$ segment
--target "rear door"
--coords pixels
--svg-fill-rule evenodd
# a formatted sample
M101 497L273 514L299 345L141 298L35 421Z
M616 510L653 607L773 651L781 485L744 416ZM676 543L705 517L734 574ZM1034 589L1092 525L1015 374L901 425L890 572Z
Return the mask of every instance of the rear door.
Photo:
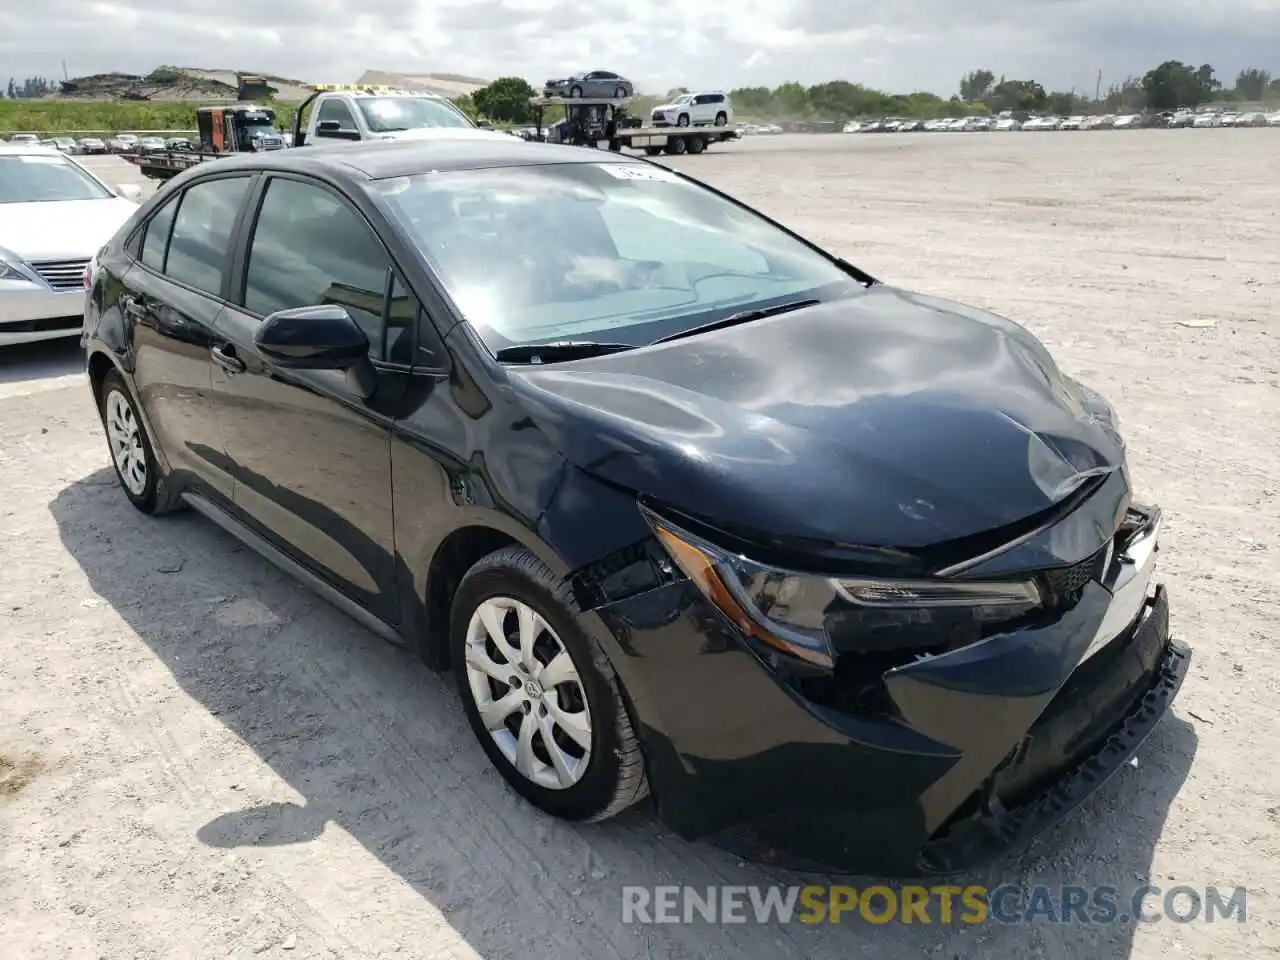
M225 307L224 293L234 233L254 178L249 174L202 180L176 193L154 211L133 241L136 262L124 275L119 290L119 306L125 318L134 358L134 380L141 406L175 484L197 489L221 501L230 501L233 484L225 468L220 432L210 399L212 334Z
M390 434L413 362L416 312L385 248L364 216L344 197L326 185L303 177L274 175L265 180L252 203L257 213L245 227L246 236L235 305L219 317L212 388L228 461L235 476L234 511L254 529L378 617L395 626L399 619L391 485ZM264 317L277 310L324 304L341 304L368 334L376 389L365 397L341 371L282 370L269 366L254 348L254 333Z

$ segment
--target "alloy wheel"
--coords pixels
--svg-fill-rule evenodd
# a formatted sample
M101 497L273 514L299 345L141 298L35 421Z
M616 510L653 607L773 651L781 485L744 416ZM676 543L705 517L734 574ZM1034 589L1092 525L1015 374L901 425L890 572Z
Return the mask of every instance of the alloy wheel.
M576 785L586 772L591 758L592 732L591 716L581 676L566 646L547 622L529 605L510 597L491 597L480 604L470 617L465 644L465 667L470 691L484 726L505 758L528 780L547 789L562 790Z
M147 485L147 463L141 430L129 401L118 389L112 389L107 395L105 407L106 428L113 458L122 481L128 491L137 498L143 495Z

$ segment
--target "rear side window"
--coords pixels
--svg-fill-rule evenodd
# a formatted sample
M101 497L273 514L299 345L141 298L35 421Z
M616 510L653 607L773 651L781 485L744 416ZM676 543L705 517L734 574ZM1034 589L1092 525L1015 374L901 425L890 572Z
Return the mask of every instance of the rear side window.
M173 226L164 272L169 278L214 296L221 296L223 275L229 259L235 221L250 184L250 177L225 178L198 183L186 189L182 195Z
M250 244L244 295L245 310L264 316L278 310L326 304L341 305L366 332L374 359L382 358L384 312L390 279L390 258L364 218L343 199L320 185L277 177L268 183ZM396 335L409 325L411 317L395 317Z
M317 123L333 121L339 123L339 130L343 132L355 132L357 129L354 117L344 101L334 98L329 98L322 102L317 114Z
M165 259L171 231L177 208L177 198L173 198L164 204L149 220L144 231L140 258L143 264L159 272L163 272Z

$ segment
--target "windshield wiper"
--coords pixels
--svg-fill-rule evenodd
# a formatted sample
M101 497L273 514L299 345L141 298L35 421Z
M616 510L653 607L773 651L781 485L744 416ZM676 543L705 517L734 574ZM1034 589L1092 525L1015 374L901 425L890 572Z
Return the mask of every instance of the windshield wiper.
M634 349L636 345L617 342L604 342L584 340L564 340L558 341L512 345L495 351L495 357L499 362L536 364L594 357Z
M766 317L773 316L820 304L818 299L802 299L766 307L749 309L734 313L720 319L671 334L654 340L652 344L664 343L714 330L722 329Z

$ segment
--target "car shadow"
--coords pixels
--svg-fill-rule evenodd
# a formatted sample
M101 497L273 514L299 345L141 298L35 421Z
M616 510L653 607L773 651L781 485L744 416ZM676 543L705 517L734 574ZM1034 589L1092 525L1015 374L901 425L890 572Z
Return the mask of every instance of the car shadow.
M0 348L0 392L7 385L20 385L40 380L53 379L84 372L84 354L77 338L67 337Z
M258 756L299 798L255 804L243 784L222 783L193 766L187 779L210 818L197 832L201 843L219 849L306 844L336 825L428 901L479 955L497 957L509 950L516 924L526 957L631 957L847 958L855 956L1128 956L1133 925L954 923L873 924L849 915L840 924L710 923L625 925L622 886L689 885L701 892L713 885L837 883L865 887L867 880L802 876L743 861L706 843L687 843L668 834L646 805L602 825L569 825L547 818L512 794L488 763L466 724L450 677L430 673L413 655L368 633L208 522L189 512L154 520L140 517L117 488L113 472L106 468L64 488L49 505L64 546L83 570L92 589L117 612L190 697ZM1142 752L1138 770L1126 769L1060 828L1042 838L1021 858L962 881L994 887L1004 883L1117 887L1123 898L1150 878L1153 850L1196 750L1192 726L1171 715L1162 722Z

